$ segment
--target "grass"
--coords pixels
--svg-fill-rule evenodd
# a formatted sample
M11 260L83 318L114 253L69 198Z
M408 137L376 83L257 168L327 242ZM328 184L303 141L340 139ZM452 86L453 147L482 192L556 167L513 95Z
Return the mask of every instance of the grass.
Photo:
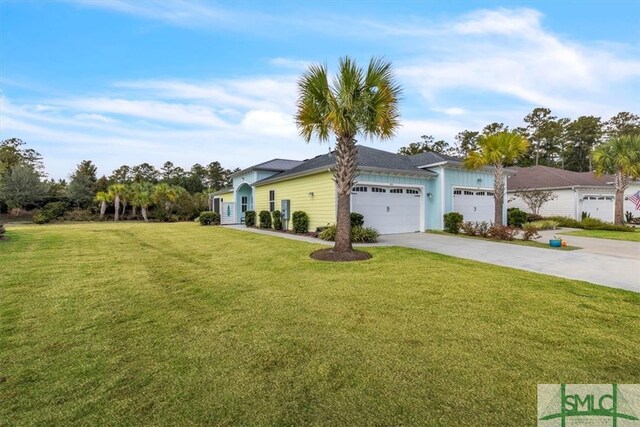
M570 235L584 237L600 238L607 239L627 241L640 242L640 229L636 229L635 232L610 231L600 230L582 230L560 233L566 235Z
M315 262L308 256L318 245L217 227L202 227L193 223L167 224L92 223L67 225L9 227L9 240L0 243L0 424L13 425L354 425L535 425L537 383L640 383L640 294L408 249L393 247L366 247L373 260L343 264Z
M490 241L498 243L515 244L515 245L536 247L554 250L565 251L570 251L582 249L581 247L573 246L569 245L562 247L552 247L547 243L543 243L539 241L532 240L526 241L519 239L515 239L510 241L506 240L494 240L481 237L477 236L471 236L463 234L459 234L455 235L439 230L427 230L428 233L457 237Z

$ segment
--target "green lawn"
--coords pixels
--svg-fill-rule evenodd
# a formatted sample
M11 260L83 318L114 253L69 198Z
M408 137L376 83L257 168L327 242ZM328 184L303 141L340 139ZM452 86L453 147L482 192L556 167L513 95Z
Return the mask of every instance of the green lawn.
M640 242L640 229L636 229L636 232L613 231L597 230L580 230L569 232L565 232L560 234L567 235L571 235L583 237L601 238L608 239L628 241L636 242Z
M10 240L0 243L0 424L5 425L309 425L535 425L537 383L639 383L640 375L640 294L478 263L410 249L377 247L365 248L375 256L371 261L340 264L316 262L307 256L317 245L216 227L202 227L195 224L92 224L8 227Z

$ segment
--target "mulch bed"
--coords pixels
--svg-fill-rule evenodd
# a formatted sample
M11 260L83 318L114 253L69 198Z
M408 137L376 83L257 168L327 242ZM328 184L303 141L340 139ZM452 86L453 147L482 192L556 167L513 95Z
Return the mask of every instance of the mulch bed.
M322 249L314 252L309 256L313 259L322 261L337 262L346 262L367 260L372 258L372 255L366 252L359 251L343 252L335 252L332 247L329 249Z

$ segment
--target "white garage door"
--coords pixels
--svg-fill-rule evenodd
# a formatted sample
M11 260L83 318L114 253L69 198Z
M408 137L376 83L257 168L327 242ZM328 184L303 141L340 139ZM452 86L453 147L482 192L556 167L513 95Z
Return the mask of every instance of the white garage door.
M453 193L453 211L463 214L464 221L479 222L483 221L492 222L495 216L494 207L494 201L493 192L484 190L476 190L454 189Z
M614 196L605 196L587 195L583 196L582 205L582 211L587 213L592 218L596 218L608 222L613 222L614 210Z
M382 234L413 232L420 230L420 205L421 201L420 190L413 188L408 188L358 185L354 188L351 195L352 205L352 211L364 215L365 226L376 228Z

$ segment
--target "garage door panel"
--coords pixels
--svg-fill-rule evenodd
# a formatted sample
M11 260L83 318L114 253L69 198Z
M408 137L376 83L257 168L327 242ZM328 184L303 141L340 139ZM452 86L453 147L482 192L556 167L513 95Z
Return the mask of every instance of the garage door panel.
M582 201L582 211L588 214L591 218L595 218L607 222L613 222L614 210L614 197L612 196L584 195Z
M383 234L420 231L420 208L421 198L419 194L408 194L406 188L375 186L356 186L352 194L352 211L364 215L365 226L376 228Z
M453 189L453 211L463 214L464 221L479 222L485 221L490 222L494 220L494 200L492 192L485 190L475 190Z

